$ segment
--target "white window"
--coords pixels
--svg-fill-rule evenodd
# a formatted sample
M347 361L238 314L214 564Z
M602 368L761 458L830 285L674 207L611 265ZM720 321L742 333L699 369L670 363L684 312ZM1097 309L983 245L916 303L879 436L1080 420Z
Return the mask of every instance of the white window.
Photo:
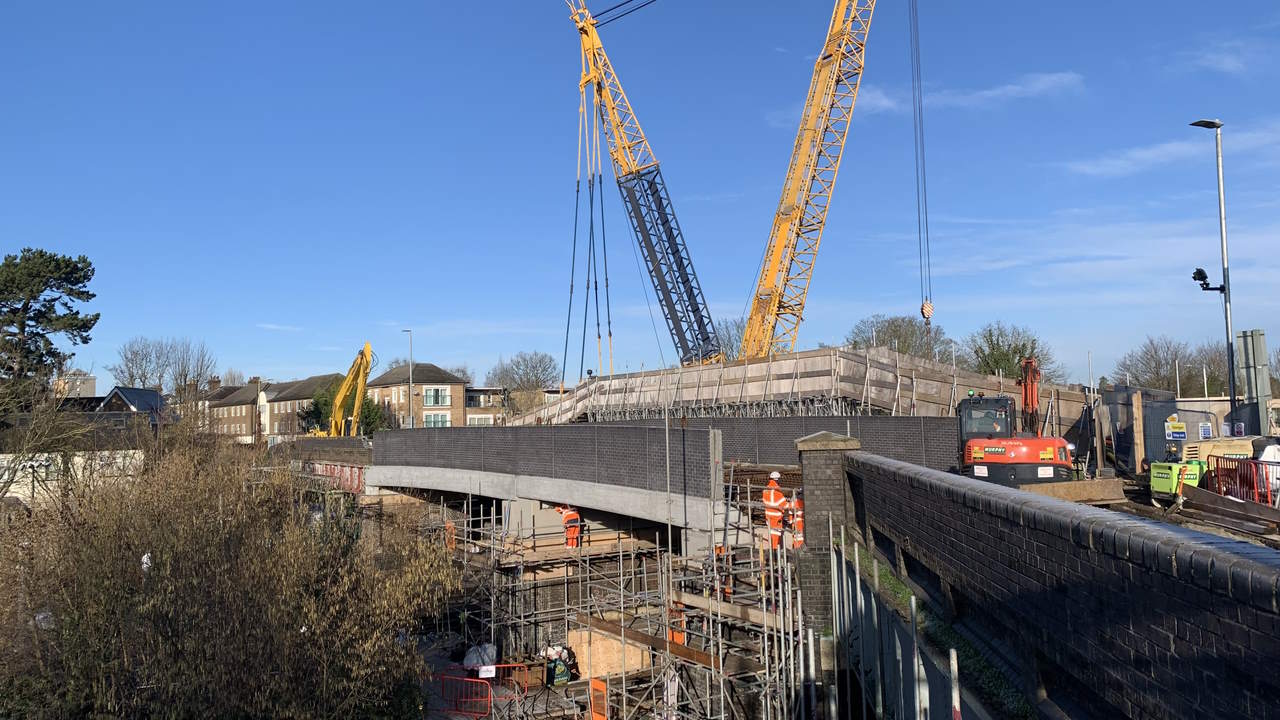
M476 416L469 416L467 419L467 426L490 426L494 424L494 419L492 415L478 415Z
M425 406L432 406L437 407L450 405L450 392L448 387L437 387L433 388L423 388L422 393L422 404Z
M447 413L431 413L423 412L423 427L428 428L445 428L450 427L450 415Z

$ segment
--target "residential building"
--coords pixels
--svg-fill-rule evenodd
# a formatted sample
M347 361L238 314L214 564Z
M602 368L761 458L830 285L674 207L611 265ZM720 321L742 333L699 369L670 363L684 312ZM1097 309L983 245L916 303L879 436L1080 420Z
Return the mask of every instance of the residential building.
M232 437L238 441L247 443L265 439L269 441L296 436L306 432L298 415L311 406L315 394L329 384L342 380L341 374L322 374L294 381L271 382L252 377L246 385L237 387L219 387L208 392L208 412L211 430L215 433Z
M467 426L476 426L499 425L504 423L507 403L507 392L505 388L487 387L466 387L465 392L465 421Z
M270 385L273 394L267 402L268 434L279 437L288 437L304 434L307 429L303 427L298 415L311 406L316 393L332 383L341 382L343 375L334 373L313 376L300 380Z
M96 396L96 377L82 370L72 369L53 380L53 388L55 393L67 398L87 398Z
M413 399L409 397L409 365L405 364L386 371L368 383L369 396L387 415L391 427L408 428L410 415L414 418L413 427L453 427L466 425L466 381L431 363L413 363Z
M265 384L258 378L251 378L248 384L240 386L220 399L208 402L212 432L234 438L238 442L250 443L260 435L263 421L261 407L265 402L258 402L264 390L269 388L269 384Z
M241 385L222 385L220 377L214 376L207 381L206 390L199 396L197 407L199 415L199 426L201 430L206 431L217 432L217 427L215 423L215 414L211 408L211 405L226 398L241 388Z

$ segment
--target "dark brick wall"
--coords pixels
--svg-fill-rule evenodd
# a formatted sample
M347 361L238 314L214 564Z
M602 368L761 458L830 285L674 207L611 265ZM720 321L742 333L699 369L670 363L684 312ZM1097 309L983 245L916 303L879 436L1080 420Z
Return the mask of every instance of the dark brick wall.
M844 453L837 451L802 452L801 459L806 517L805 535L806 549L798 553L799 579L804 599L806 622L823 634L833 628L833 609L831 605L831 566L828 554L832 541L828 523L828 515L832 518L830 530L838 535L842 524L851 529L855 518L853 499L846 478Z
M269 451L269 456L275 458L325 461L367 466L371 462L372 454L364 438L329 438L309 437L276 444Z
M667 479L667 437L662 428L601 425L561 425L526 427L478 427L381 431L373 439L373 462L377 465L425 466L551 477L665 492ZM698 497L707 497L711 489L712 459L711 432L704 428L673 428L669 434L671 490Z
M859 513L833 507L851 527L863 515L862 532L874 530L900 550L909 565L925 568L949 595L961 617L971 617L1023 655L1053 696L1066 695L1097 715L1142 718L1280 718L1280 596L1280 552L1098 508L1070 503L926 469L862 452L845 454L849 502L862 505ZM806 462L805 493L844 493L832 485L831 460L815 458ZM818 533L810 532L810 552L825 557ZM814 528L825 536L825 517L811 511Z
M958 430L955 418L946 417L848 416L841 417L715 418L691 418L671 422L684 424L689 428L715 428L722 432L724 460L765 464L798 464L799 459L794 440L823 430L858 438L866 451L944 471L952 469L958 462ZM627 425L662 425L662 420L627 421Z

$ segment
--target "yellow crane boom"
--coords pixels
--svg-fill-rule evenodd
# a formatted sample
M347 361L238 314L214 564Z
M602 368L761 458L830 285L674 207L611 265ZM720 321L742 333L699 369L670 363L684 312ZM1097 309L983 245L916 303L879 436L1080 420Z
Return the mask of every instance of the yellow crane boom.
M327 437L353 437L359 435L359 421L366 390L366 385L372 365L372 351L370 343L366 342L356 357L334 396Z
M623 203L657 299L682 364L689 365L717 361L723 357L713 322L657 160L602 44L595 19L588 10L584 0L566 0L579 33L582 62L580 88L583 94L581 112L595 111L604 130L610 158Z
M741 345L739 358L756 358L794 350L808 290L862 74L866 41L876 0L837 0L826 39L817 59L780 200L774 219Z

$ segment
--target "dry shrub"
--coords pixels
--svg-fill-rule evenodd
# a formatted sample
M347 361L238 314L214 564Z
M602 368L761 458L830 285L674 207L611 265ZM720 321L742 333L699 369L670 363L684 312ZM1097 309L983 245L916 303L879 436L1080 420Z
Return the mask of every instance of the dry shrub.
M69 505L45 511L0 533L0 717L399 717L418 714L418 690L426 669L414 642L414 628L425 618L437 614L458 582L444 549L409 533L388 529L377 546L356 539L353 522L316 522L287 477L253 471L258 455L234 448L189 446L169 452L137 480L96 484Z

